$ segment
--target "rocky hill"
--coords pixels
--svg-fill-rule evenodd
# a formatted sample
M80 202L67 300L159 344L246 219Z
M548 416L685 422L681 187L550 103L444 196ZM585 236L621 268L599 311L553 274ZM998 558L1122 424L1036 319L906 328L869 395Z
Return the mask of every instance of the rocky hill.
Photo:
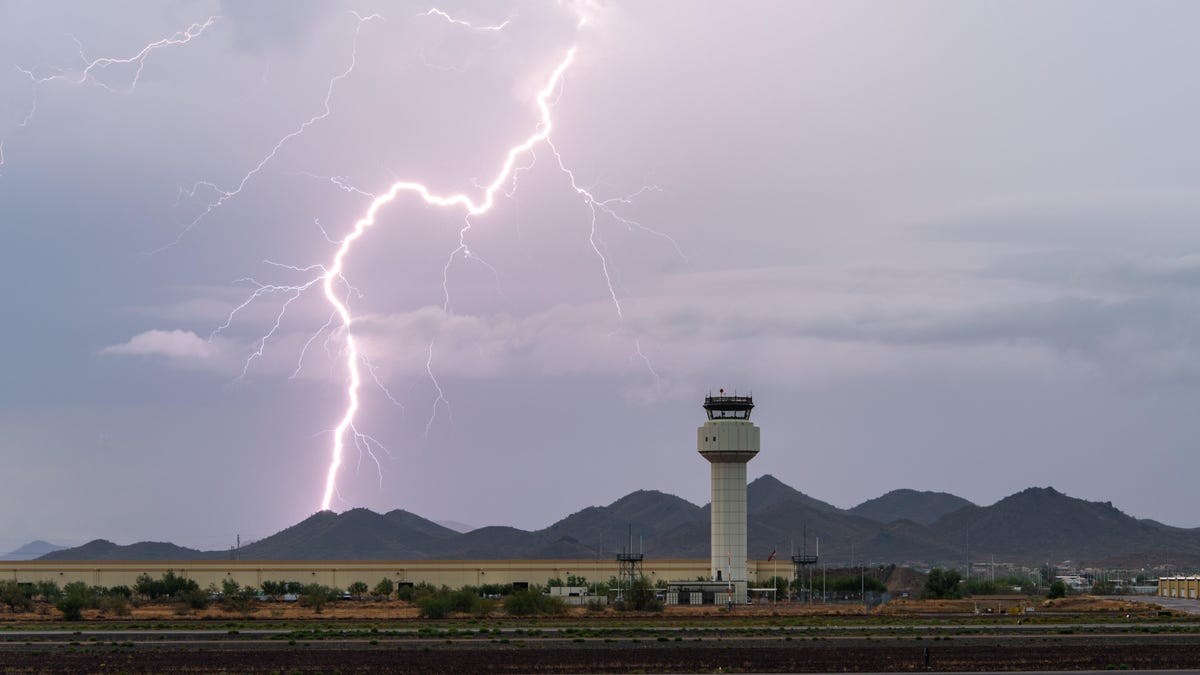
M1109 504L1071 498L1051 488L1030 488L989 506L978 506L949 494L897 490L846 511L806 495L770 476L761 477L748 485L748 554L762 561L774 551L782 564L792 552L806 551L833 565L893 563L957 564L968 558L1030 564L1066 561L1099 564L1200 563L1200 532L1132 518ZM364 509L319 513L236 552L240 559L285 560L414 559L577 559L608 558L631 545L649 558L706 558L709 554L709 510L663 492L639 490L608 505L584 508L541 530L529 531L503 526L481 527L462 534L402 509L380 514ZM42 560L175 560L228 558L230 551L199 551L164 543L144 542L125 546L99 539L83 546L46 554Z
M1070 497L1048 487L1030 488L1005 498L988 507L967 507L941 517L929 529L943 540L955 542L961 558L968 552L974 559L986 559L994 555L997 560L1016 559L1030 561L1107 561L1124 565L1136 563L1140 566L1152 561L1200 560L1200 532L1135 519L1120 511L1109 502L1092 502Z
M943 516L973 504L967 500L949 493L898 489L862 503L849 510L851 513L883 523L890 523L900 520L909 520L922 525L929 525Z

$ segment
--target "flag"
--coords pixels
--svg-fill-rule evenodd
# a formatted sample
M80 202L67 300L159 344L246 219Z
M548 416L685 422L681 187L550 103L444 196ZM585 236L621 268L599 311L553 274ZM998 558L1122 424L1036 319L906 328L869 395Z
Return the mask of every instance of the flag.
M768 562L773 560L776 556L777 550L773 550L767 559Z

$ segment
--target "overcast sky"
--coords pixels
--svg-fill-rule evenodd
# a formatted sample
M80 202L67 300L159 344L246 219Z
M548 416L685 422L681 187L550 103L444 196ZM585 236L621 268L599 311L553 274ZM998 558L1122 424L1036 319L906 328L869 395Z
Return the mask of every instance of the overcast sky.
M465 223L462 209L428 207L410 194L389 204L347 257L339 294L350 303L365 381L356 423L379 459L349 449L333 508L403 509L434 519L535 528L643 487L706 503L709 469L694 447L704 394L722 387L755 394L763 444L749 475L772 474L803 492L845 508L899 487L952 492L983 505L1035 484L1180 526L1199 527L1194 476L1200 471L1200 300L1200 93L1200 5L1189 2L803 2L453 3L445 5L357 2L0 2L0 274L7 292L0 350L0 552L38 537L57 542L164 540L211 549L266 536L319 510L335 427L347 406L346 335L318 284L301 293L267 292L229 319L257 288L302 285L316 278L376 195L400 179L479 199L511 148L538 131L537 93L572 46L577 56L552 94L552 136L521 155L492 210ZM596 219L571 180L603 202Z

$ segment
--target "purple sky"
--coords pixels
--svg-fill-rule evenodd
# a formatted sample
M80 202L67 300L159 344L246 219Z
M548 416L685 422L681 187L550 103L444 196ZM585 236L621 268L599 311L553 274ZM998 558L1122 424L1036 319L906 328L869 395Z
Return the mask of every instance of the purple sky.
M1036 484L1181 526L1198 527L1194 482L1200 399L1200 262L1199 5L1183 2L454 3L437 7L486 31L425 14L434 4L353 2L8 2L0 11L0 208L1 258L7 296L0 376L0 552L37 537L59 542L165 540L212 549L261 538L319 509L334 428L345 406L344 332L321 330L332 310L317 286L297 298L272 333L286 293L265 294L214 335L258 284L301 284L314 276L278 267L325 265L376 194L401 179L478 197L511 147L537 131L536 94L571 45L579 51L554 99L552 144L582 187L610 206L595 219L546 143L535 146L490 213L476 217L456 255L464 214L403 197L387 207L345 264L355 335L371 365L357 427L387 448L374 460L349 451L334 508L405 509L431 518L534 528L643 487L706 503L709 469L694 448L703 394L721 387L755 393L764 449L749 467L844 508L898 487L950 491L983 505ZM124 57L211 17L220 17L190 42L152 49L140 63L81 70L87 59Z

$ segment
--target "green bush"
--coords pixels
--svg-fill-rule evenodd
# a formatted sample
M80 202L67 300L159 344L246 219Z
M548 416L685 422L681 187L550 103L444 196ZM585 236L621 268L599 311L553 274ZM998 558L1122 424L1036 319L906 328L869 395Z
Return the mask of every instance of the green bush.
M116 594L107 594L100 598L98 602L99 608L106 613L112 614L116 616L128 616L130 613L128 598L118 593Z
M943 570L939 568L932 568L929 573L921 593L921 599L956 599L962 597L962 590L960 586L961 576L959 572L954 570Z
M503 607L506 613L516 616L541 615L557 615L566 613L566 606L561 598L544 595L537 589L531 588L513 593L504 599Z
M663 607L663 602L657 599L655 587L644 576L633 582L632 586L628 590L624 599L613 606L619 611L661 611Z
M231 594L225 594L222 599L221 608L225 611L233 613L248 614L253 610L256 600L256 595L255 590L251 587L243 587Z
M1050 599L1063 598L1067 593L1067 588L1065 583L1060 579L1056 579L1051 583L1046 597Z
M383 578L373 589L373 594L379 596L383 596L385 599L390 597L395 590L395 586L391 579L387 578Z
M56 582L52 581L38 581L34 586L36 595L41 597L44 601L53 603L62 597L62 591Z
M191 609L204 609L208 607L210 600L208 592L195 588L177 593L176 596L181 603Z
M416 601L419 609L419 615L422 618L433 619L441 619L447 617L452 610L452 605L450 597L445 594L436 593L423 596Z
M236 595L241 589L240 583L231 578L226 578L221 581L221 594L225 597Z
M142 574L137 578L134 589L137 593L151 600L170 597L177 597L186 592L199 591L199 585L193 580L178 576L172 571L168 570L160 579L154 579L148 574ZM70 593L65 587L63 592Z
M132 598L133 592L130 587L122 585L118 585L103 589L102 595L107 596L119 596L128 600Z
M29 611L32 607L32 599L18 583L12 580L8 581L0 582L0 601L9 607L10 611L15 612Z
M76 595L65 595L56 602L55 606L63 615L63 619L69 621L76 621L82 619L82 611L85 607L85 603L84 599Z

